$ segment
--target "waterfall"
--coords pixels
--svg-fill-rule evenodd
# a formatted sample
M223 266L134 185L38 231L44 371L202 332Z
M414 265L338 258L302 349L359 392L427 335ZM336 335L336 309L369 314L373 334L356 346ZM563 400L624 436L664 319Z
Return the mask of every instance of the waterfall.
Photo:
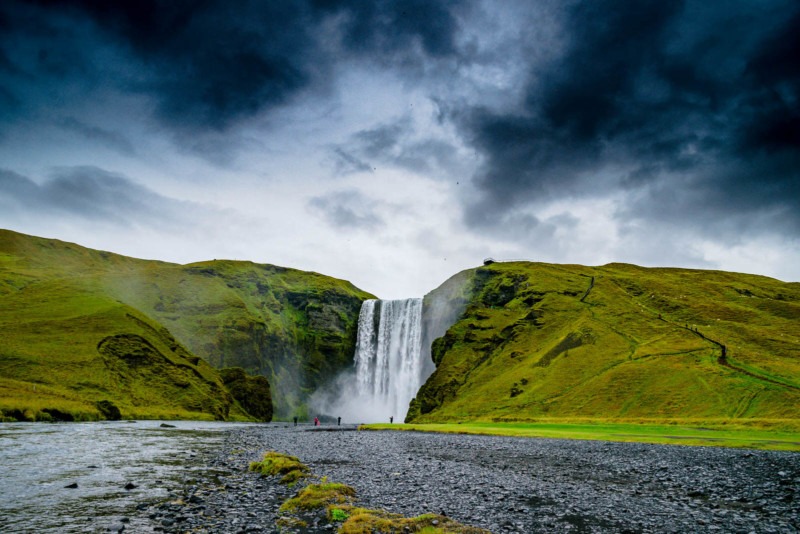
M378 420L387 420L392 415L398 423L404 420L410 402L427 376L423 376L424 363L421 356L422 298L400 300L365 300L359 313L358 332L355 355L356 379L356 396L373 409L380 409L384 411L383 417L376 415Z
M444 335L462 314L470 298L472 270L465 270L452 277L439 287L425 296L423 317L423 298L399 300L364 300L360 311L353 367L339 374L324 387L314 392L309 401L309 408L316 414L342 418L342 422L355 423L388 422L390 416L397 422L404 422L411 401L417 394L422 385L436 369L431 356L431 347L434 340Z
M358 328L353 368L341 374L327 386L314 393L309 402L310 408L318 414L333 417L342 417L342 422L355 423L389 422L390 416L398 423L404 421L410 403L424 382L436 370L428 350L422 350L425 337L422 314L423 298L413 298L402 300L367 300L363 302L358 319Z

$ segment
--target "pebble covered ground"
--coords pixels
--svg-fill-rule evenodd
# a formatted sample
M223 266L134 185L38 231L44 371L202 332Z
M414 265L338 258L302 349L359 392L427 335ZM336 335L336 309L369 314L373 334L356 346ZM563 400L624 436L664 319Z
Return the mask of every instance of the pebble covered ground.
M414 516L431 511L495 533L572 532L717 532L800 533L800 453L717 448L404 432L357 431L352 427L309 427L274 423L233 430L217 455L208 459L206 473L177 489L171 500L141 510L154 532L277 532L278 506L296 491L246 471L249 461L260 460L263 452L274 450L299 457L317 475L355 487L359 505ZM321 521L303 532L331 532L335 528Z

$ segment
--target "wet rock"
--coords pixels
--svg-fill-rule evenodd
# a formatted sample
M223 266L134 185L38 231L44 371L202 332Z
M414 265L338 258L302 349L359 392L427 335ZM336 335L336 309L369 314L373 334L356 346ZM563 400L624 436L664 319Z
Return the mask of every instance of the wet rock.
M137 488L138 486L132 482L129 482L125 484L124 489L127 490L131 490Z
M162 428L176 428L176 426L174 425L169 424L165 423L161 423L160 426Z
M64 488L69 489L75 489L79 487L77 483L72 483L64 487Z

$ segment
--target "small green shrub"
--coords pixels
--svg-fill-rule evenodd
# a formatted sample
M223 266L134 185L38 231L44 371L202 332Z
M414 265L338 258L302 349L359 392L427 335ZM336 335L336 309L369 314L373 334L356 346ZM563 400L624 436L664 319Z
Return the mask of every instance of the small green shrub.
M337 522L342 522L346 520L350 516L345 511L339 508L331 508L329 511L330 520Z

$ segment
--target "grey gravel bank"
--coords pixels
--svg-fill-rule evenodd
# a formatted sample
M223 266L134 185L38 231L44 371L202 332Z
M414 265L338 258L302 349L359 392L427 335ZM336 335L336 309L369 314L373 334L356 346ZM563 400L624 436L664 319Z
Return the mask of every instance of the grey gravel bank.
M355 487L360 505L413 516L432 511L496 533L524 532L800 532L800 453L621 443L402 432L370 432L271 424L232 430L216 457L208 458L206 473L190 481L173 496L172 502L154 505L144 511L154 531L179 532L274 532L280 504L295 492L270 479L246 472L249 461L259 460L264 450L274 450L297 456L317 475ZM307 532L330 532L330 525L311 525Z

